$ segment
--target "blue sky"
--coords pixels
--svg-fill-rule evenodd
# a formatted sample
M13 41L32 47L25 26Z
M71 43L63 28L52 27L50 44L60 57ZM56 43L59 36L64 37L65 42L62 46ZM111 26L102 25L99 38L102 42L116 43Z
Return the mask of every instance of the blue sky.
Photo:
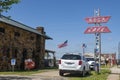
M35 28L39 26L43 26L44 27L47 34L48 35L54 39L52 40L47 40L46 43L46 49L48 49L56 51L56 56L59 57L66 52L78 52L82 53L82 45L84 42L87 46L88 47L84 50L87 52L93 52L95 45L95 35L93 34L84 34L84 32L88 26L95 26L91 24L87 24L85 20L86 17L92 17L94 14L94 9L98 9L99 8L101 12L101 16L111 16L111 18L107 23L101 24L104 26L108 26L112 33L110 33L102 34L102 52L105 53L115 52L118 53L118 44L120 40L119 33L120 35L120 29L119 25L120 17L120 13L119 9L120 5L120 1L118 0L22 0L19 4L15 5L13 5L10 11L7 12L9 13L3 13L3 15L7 16L11 16L11 18L15 20L25 24L31 27ZM68 46L60 49L56 46L59 44L65 41L66 40L68 40Z

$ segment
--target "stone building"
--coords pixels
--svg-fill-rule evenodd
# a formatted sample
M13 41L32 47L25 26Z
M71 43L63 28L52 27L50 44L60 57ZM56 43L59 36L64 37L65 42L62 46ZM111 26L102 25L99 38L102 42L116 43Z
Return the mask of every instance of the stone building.
M45 32L44 33L44 28L42 27L38 27L35 29L32 28L26 25L16 21L4 16L0 15L0 71L5 70L3 71L7 70L11 70L11 59L13 59L13 57L16 61L15 69L18 70L24 70L24 60L28 58L30 58L34 61L36 65L35 68L38 69L43 68L44 66L44 62L45 46L45 40L48 39L52 39L51 37L47 36Z

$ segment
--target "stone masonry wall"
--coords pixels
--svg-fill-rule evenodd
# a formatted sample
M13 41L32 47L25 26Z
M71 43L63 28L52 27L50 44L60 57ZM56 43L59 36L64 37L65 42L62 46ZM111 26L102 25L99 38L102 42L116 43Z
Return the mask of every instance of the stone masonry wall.
M36 63L36 68L40 68L40 67L42 63L42 61L44 57L45 46L44 45L45 41L41 41L46 39L42 39L42 37L41 36L31 32L18 28L14 26L13 26L0 22L0 64L1 62L0 67L0 71L11 70L11 63L10 63L12 58L15 58L16 59L16 63L15 68L16 70L20 70L24 69L24 60L28 58L29 58L33 59Z

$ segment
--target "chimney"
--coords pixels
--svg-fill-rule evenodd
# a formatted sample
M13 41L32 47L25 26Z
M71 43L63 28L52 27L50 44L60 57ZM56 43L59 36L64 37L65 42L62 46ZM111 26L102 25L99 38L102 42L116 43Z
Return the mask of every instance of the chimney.
M45 34L44 29L44 27L40 26L35 28L37 29L36 30L42 34Z

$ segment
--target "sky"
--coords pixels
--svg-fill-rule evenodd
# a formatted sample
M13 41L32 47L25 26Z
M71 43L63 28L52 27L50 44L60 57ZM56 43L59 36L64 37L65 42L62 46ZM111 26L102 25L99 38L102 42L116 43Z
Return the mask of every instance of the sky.
M11 19L15 20L29 26L33 28L40 26L44 27L45 31L47 35L53 38L53 40L46 40L46 49L56 51L56 57L59 58L65 53L67 52L74 53L82 53L83 49L82 50L82 45L84 42L87 46L85 50L86 53L92 53L94 52L95 44L95 35L93 34L84 34L84 31L90 26L94 26L94 24L87 24L87 22L85 20L86 17L93 17L94 15L94 10L100 9L100 15L103 16L111 16L110 20L106 23L100 25L104 26L108 26L108 27L111 31L111 33L102 33L101 40L101 47L102 53L114 53L118 54L118 44L120 41L120 36L119 38L120 32L120 23L119 25L120 17L120 13L119 9L120 5L120 0L20 0L22 1L18 4L12 5L12 7L7 13L3 12L5 13L1 13L6 16L11 16ZM58 48L57 45L62 43L67 40L68 40L68 46L62 48Z

